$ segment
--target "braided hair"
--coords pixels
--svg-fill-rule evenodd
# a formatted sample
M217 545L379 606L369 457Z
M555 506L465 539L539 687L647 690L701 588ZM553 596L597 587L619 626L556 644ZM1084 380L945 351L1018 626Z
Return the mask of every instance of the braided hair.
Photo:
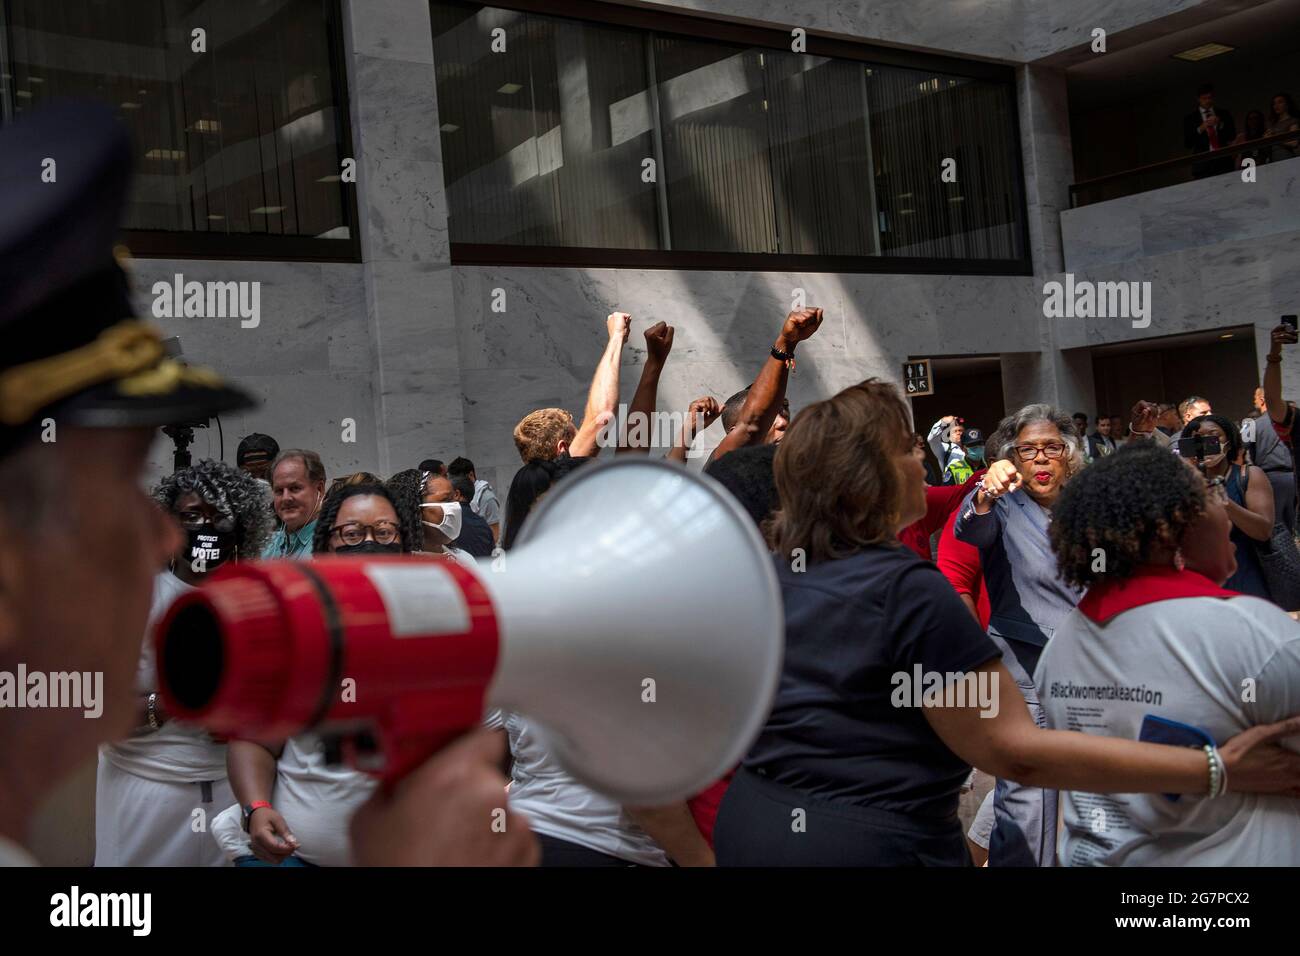
M153 496L166 511L171 513L178 498L187 493L194 493L223 516L235 522L236 546L240 555L256 557L261 554L272 532L273 524L270 493L265 484L248 474L220 461L205 459L164 478L154 490Z
M413 529L412 550L424 551L421 502L423 498L426 473L418 469L406 469L391 476L384 484L392 497L402 531L403 539L406 539L408 526Z
M312 554L326 554L330 552L329 543L341 504L351 497L365 495L383 498L391 504L398 517L401 550L404 554L413 551L417 542L421 541L421 528L417 520L413 528L393 493L382 483L359 483L339 487L326 495L312 538Z

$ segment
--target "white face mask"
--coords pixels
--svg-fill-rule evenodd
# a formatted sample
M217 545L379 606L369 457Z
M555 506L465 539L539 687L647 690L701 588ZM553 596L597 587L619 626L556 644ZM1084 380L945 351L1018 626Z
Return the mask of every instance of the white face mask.
M445 502L443 503L421 503L421 509L442 509L442 521L438 523L422 520L424 526L437 530L446 536L449 541L455 540L460 534L462 522L461 502Z

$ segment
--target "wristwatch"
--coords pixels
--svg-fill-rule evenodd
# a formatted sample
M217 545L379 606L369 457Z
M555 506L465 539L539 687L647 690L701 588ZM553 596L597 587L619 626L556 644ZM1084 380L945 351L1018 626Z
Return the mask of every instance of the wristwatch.
M257 809L270 808L271 804L267 801L255 801L242 807L242 813L241 826L245 833L249 832L251 817Z

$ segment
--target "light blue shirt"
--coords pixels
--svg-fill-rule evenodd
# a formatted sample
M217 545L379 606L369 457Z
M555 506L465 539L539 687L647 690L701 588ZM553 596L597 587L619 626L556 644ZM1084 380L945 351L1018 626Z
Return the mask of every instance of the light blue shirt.
M310 560L312 556L312 541L318 519L314 519L295 532L289 532L282 526L273 533L261 556L264 560L268 559L287 558L299 560Z

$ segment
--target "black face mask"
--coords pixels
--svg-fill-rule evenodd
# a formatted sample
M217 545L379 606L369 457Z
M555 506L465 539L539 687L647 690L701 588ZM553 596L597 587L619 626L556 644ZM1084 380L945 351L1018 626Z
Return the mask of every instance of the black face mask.
M335 548L334 554L358 555L377 554L401 554L401 544L395 541L385 545L380 544L372 540L367 540L355 545L346 545Z
M208 572L233 557L235 549L235 532L216 532L209 527L187 530L187 554L192 569L199 573Z

